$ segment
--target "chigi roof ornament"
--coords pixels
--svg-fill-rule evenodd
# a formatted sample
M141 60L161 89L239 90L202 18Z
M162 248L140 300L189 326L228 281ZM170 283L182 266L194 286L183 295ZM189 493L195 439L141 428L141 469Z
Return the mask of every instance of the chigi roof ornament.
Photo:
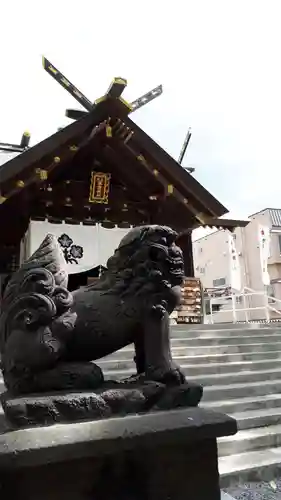
M66 109L66 116L71 119L76 120L82 118L87 112L91 112L100 100L100 98L93 103L58 70L50 61L43 56L42 59L43 67L47 72L50 75L68 92L73 96L86 111L70 109ZM156 87L138 98L131 103L127 103L121 96L127 85L127 80L120 77L117 77L113 79L107 92L106 93L107 97L118 98L128 105L130 112L136 111L136 110L150 102L162 94L163 90L162 84Z

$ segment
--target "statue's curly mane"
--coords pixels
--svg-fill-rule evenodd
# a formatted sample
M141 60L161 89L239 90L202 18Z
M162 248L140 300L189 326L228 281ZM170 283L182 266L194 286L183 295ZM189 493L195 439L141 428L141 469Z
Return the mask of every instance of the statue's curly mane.
M182 256L177 248L176 254L172 255L169 249L178 236L176 232L165 226L156 226L147 226L137 227L131 230L121 241L114 254L108 260L106 269L98 282L87 287L89 289L95 289L102 290L107 293L127 295L131 294L138 295L148 293L151 288L155 289L155 286L169 288L173 283L173 274L183 274L183 263Z
M65 262L59 245L56 238L52 235L48 234L40 246L35 252L20 268L11 278L7 284L2 298L0 324L0 353L3 354L6 342L10 332L15 329L24 324L30 331L35 330L39 324L49 324L55 317L60 315L71 307L73 300L72 294L67 290L68 278L65 268Z

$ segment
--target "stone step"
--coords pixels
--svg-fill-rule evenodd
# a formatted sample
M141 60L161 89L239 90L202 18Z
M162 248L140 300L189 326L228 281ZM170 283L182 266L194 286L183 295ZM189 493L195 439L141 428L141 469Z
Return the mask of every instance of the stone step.
M171 342L172 346L180 346L185 345L186 347L195 346L206 346L230 345L251 344L278 343L280 348L281 334L269 333L263 334L257 333L259 334L251 335L236 335L228 336L220 334L216 336L204 336L203 338L190 336L173 338L172 337Z
M231 416L237 420L239 430L243 430L255 428L260 427L268 426L281 424L281 410L280 406L275 408L265 408L257 410L252 410L232 413Z
M267 352L258 352L248 353L246 352L230 354L217 354L209 355L207 354L191 356L187 355L181 355L173 356L173 359L179 364L201 366L203 370L204 367L213 364L217 365L218 364L222 366L232 363L234 364L248 362L248 363L263 362L269 362L274 361L277 363L281 363L281 351L269 351ZM119 357L119 353L112 354L102 359L97 361L97 363L103 370L128 369L134 366L134 352L132 351L128 357L123 359Z
M260 480L269 481L281 475L281 447L273 447L239 454L235 454L228 456L219 457L219 467L221 488L227 488L233 485L242 484L252 479L256 481Z
M214 363L224 364L229 363L234 363L248 361L264 361L277 360L281 361L281 351L269 351L267 352L254 352L250 353L246 352L241 352L230 354L199 354L192 356L181 354L172 357L178 364L203 365ZM112 354L96 362L100 365L109 369L110 363L114 364L133 363L134 352L132 350L126 359L119 356L120 350L119 352Z
M281 342L265 343L256 343L242 344L238 343L233 345L225 344L227 345L212 345L192 346L188 345L183 342L179 345L175 345L172 339L172 346L173 356L180 356L184 355L193 356L211 356L235 354L259 354L271 352L277 352L281 351ZM103 360L118 359L118 360L129 359L133 359L134 355L134 350L133 346L129 346L120 350L115 353L103 358Z
M249 330L270 329L277 329L281 327L281 322L273 322L269 324L262 322L255 323L226 323L204 324L182 324L172 325L170 329L175 330L181 329L184 330L216 330L220 329L224 330L229 328L237 330L245 329Z
M280 378L281 380L281 366L273 369L231 372L222 373L190 375L190 373L187 366L181 365L182 370L190 382L196 382L203 385L204 387L209 386L240 384L245 384L253 382L260 382L274 380ZM135 374L135 369L130 369L132 370L104 371L105 379L117 379L130 377L131 375Z
M203 338L206 337L229 336L251 336L268 334L272 334L281 335L281 328L268 328L268 327L257 329L259 330L254 329L240 328L241 329L232 328L233 324L229 328L211 329L202 328L200 329L195 329L175 327L170 328L170 338L183 337Z
M266 394L261 396L257 396L245 397L224 400L206 401L204 395L201 406L207 409L224 413L229 414L246 412L254 410L263 410L263 409L269 413L269 409L277 408L281 408L281 394L277 393L275 394Z
M219 457L259 450L265 448L279 447L281 444L281 424L272 425L250 429L240 430L236 435L229 437L223 437L218 439L218 447Z
M185 358L174 357L174 359L186 372L190 376L213 374L233 373L246 371L264 370L262 371L281 368L281 360L276 360L240 361L236 362L196 364L196 359L188 357L194 362L190 364L185 363ZM133 360L128 361L108 360L104 361L98 361L98 365L102 368L103 371L117 372L119 371L124 372L128 371L133 373L135 370L135 364Z
M257 396L262 396L270 394L281 394L281 379L275 379L273 380L269 380L254 382L246 383L241 383L221 385L216 385L204 387L203 402L207 402L223 400L228 400L246 397L250 394L254 397Z

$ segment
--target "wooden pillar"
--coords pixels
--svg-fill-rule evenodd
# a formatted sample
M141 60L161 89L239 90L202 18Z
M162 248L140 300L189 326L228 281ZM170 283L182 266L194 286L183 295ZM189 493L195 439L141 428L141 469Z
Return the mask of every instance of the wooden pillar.
M181 234L177 242L183 252L185 276L188 277L194 277L194 265L193 258L192 237L192 232L191 230Z

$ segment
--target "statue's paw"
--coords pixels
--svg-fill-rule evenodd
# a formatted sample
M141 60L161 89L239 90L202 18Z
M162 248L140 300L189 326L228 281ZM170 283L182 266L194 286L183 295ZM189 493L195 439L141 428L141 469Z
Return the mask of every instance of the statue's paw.
M155 368L148 370L147 374L147 378L163 383L166 385L180 385L185 383L186 379L184 373L180 370L182 369L173 362L169 367L161 367Z

